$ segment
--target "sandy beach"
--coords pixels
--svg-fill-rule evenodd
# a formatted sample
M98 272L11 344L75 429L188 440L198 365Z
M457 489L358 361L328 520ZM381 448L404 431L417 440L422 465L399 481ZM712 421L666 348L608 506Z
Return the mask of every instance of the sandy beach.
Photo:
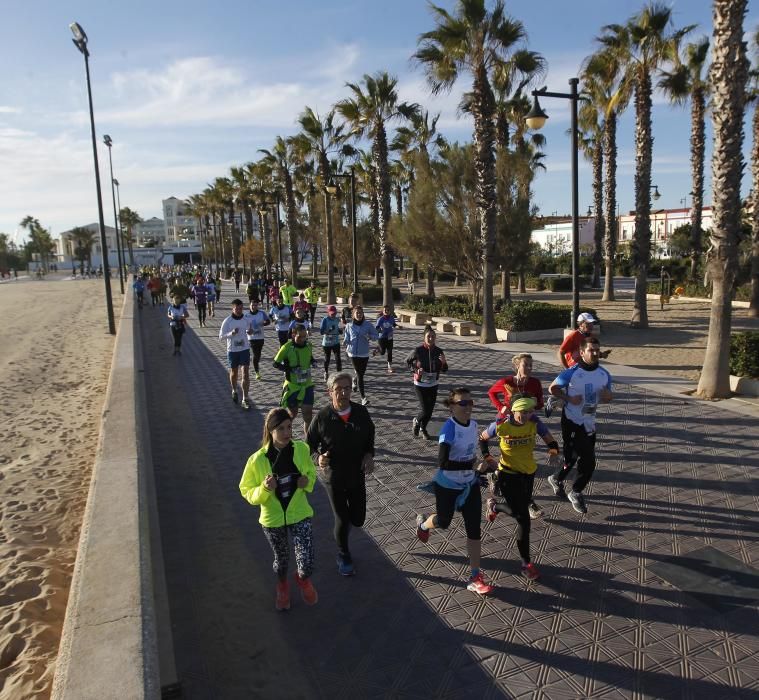
M0 429L0 699L47 698L49 694L79 536L100 429L100 419L110 367L114 338L108 334L102 281L90 280L19 281L0 285L0 342L5 360L0 365L1 414ZM116 283L114 296L118 315L121 300Z

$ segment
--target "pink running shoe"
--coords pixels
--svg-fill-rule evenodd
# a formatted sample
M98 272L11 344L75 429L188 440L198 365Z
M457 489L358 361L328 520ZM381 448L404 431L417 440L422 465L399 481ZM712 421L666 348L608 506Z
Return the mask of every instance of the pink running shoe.
M536 580L540 578L540 574L536 566L532 562L527 564L522 564L522 573L527 579L532 580Z
M488 498L486 502L486 513L485 517L488 522L494 522L498 514L496 510L495 511L496 502L495 498Z
M483 576L482 571L475 576L469 579L468 582L467 589L480 595L486 595L493 591L494 586L486 583Z

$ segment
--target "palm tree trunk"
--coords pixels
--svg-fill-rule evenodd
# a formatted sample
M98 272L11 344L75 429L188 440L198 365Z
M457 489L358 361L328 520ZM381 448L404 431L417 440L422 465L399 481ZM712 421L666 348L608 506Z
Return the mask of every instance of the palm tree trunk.
M388 148L385 128L381 122L376 125L372 153L375 167L376 187L378 197L379 231L380 235L379 242L381 261L384 275L383 284L383 306L388 306L392 312L393 307L392 288L392 272L394 255L388 239L391 210L391 191L388 158Z
M413 264L412 262L411 278L411 282L415 284L418 283L419 277L418 269L418 265L415 261Z
M312 246L311 255L312 253L312 278L317 280L318 274L318 247L315 242Z
M519 285L519 290L518 288L519 293L524 294L526 293L526 282L525 275L524 271L519 271L518 275Z
M690 277L692 281L696 281L702 252L702 216L704 181L705 139L705 96L703 87L693 91L691 98L692 102L691 113L691 153L692 187L691 236L691 258ZM755 123L757 118L755 113Z
M325 189L324 194L325 212L324 217L325 231L325 235L327 250L327 304L335 304L336 300L336 295L334 275L334 262L335 258L334 251L333 232L331 210L331 199L329 194Z
M291 260L291 280L294 284L297 279L298 263L298 232L297 210L293 186L292 177L288 170L283 171L285 186L285 201L287 224L288 243Z
M382 283L382 270L381 266L374 266L374 285L379 287Z
M604 219L605 230L604 239L604 248L606 267L603 301L615 301L613 276L615 272L615 260L618 232L618 220L616 216L616 161L617 157L616 134L617 117L615 112L611 112L607 116L604 123L604 157L606 164L606 171L604 192L606 208L606 215Z
M647 284L650 261L651 233L650 227L651 205L650 196L652 157L651 110L651 75L642 71L635 86L635 108L636 114L635 137L636 152L635 163L635 197L636 207L635 224L636 228L632 244L633 263L636 269L636 282L633 314L630 323L631 327L645 329L649 326L647 308Z
M747 0L713 0L714 23L711 73L713 109L713 150L712 163L713 223L711 231L711 243L707 256L707 270L712 283L712 297L708 338L703 368L698 386L698 396L709 399L730 397L729 370L729 353L733 288L738 266L738 237L740 232L743 123L748 64L743 36L743 23L747 7Z
M755 108L752 124L753 133L752 158L751 164L753 185L752 192L752 210L751 227L752 231L751 260L751 291L748 315L755 318L759 316L759 108Z
M261 234L264 248L264 261L266 276L267 278L271 278L272 274L272 247L271 232L269 222L269 213L264 209L259 209L259 218Z
M509 270L504 269L501 273L501 297L504 302L511 302L511 276Z
M592 168L593 175L594 213L595 213L594 230L593 273L591 286L595 289L600 288L600 275L603 252L604 221L603 212L603 144L597 138L593 150Z
M431 297L435 297L434 280L434 270L432 266L428 264L427 268L426 279L426 294Z

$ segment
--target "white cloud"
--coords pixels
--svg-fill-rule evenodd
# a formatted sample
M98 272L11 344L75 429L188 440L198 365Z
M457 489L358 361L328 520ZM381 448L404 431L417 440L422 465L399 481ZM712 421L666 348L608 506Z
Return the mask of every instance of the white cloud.
M21 112L21 108L9 106L0 105L0 114L16 114Z

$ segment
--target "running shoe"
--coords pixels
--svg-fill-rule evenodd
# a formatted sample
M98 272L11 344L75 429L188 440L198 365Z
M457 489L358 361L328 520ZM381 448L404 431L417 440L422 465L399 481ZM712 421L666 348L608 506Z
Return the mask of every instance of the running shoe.
M232 392L232 401L235 403L239 402L238 401L238 395L236 391L234 389Z
M362 406L366 406L369 405L370 402L368 398L367 397L363 397L361 401Z
M532 562L526 564L522 564L521 570L524 577L530 580L536 580L541 576L537 568Z
M325 369L323 371L323 377L326 382L328 378L328 371L329 370Z
M558 481L555 475L550 475L547 480L549 484L553 490L554 494L561 500L565 500L567 498L563 483Z
M491 523L495 521L498 514L495 508L496 504L496 498L488 498L486 502L486 520Z
M372 350L371 356L374 357L378 354L379 350L375 348L375 349Z
M544 516L544 512L540 506L533 502L531 502L528 507L529 515L531 519L538 519Z
M356 378L355 379L355 375L352 380L352 391L354 392L358 390L358 386Z
M241 407L246 410L250 409L250 405L247 398L243 398L242 402L241 403Z
M579 513L586 514L587 512L587 508L585 504L584 499L581 493L576 492L573 490L568 493L567 496L573 507L575 511Z
M550 418L553 412L554 408L554 396L549 396L545 403L544 410L544 414L546 418Z
M427 517L423 514L418 514L416 518L416 535L418 539L424 543L428 542L430 535L430 531L422 529L421 525L426 521Z
M353 564L349 556L338 553L337 558L338 571L340 575L345 576L350 576L354 575L355 571Z
M486 595L490 593L494 590L494 586L490 585L485 582L483 574L481 572L468 580L467 589L480 595Z
M421 433L422 437L426 440L431 440L433 439L425 428L421 428Z
M303 601L308 605L315 605L318 601L318 595L309 577L304 579L302 579L296 572L295 577L295 581L300 590Z
M413 435L416 437L420 436L419 435L421 426L417 418L413 418L412 421L412 427Z
M275 608L280 611L289 610L290 608L290 604L289 585L287 581L278 581L276 585L276 595Z
M259 371L255 372L255 379L257 380L261 380L261 375Z
M394 371L390 363L388 363L387 366L387 373L390 374L394 373Z

